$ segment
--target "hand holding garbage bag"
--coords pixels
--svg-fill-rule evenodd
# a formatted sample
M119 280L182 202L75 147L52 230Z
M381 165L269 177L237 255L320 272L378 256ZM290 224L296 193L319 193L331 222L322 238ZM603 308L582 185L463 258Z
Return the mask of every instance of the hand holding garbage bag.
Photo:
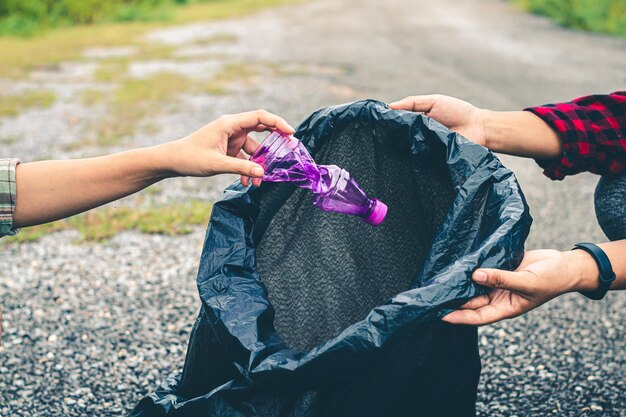
M514 272L495 269L479 269L473 273L473 281L494 290L474 298L461 306L459 310L451 313L444 317L444 321L457 324L480 325L489 324L502 319L513 318L525 313L558 296L570 291L593 290L593 283L589 284L583 280L584 276L593 276L594 270L582 276L575 275L579 268L569 266L584 263L585 259L591 257L584 251L572 251L564 253L556 250L534 250L526 253L521 264ZM598 273L595 263L588 265Z
M568 102L527 108L523 111L499 112L478 108L462 100L442 95L411 96L390 104L391 108L423 113L491 150L518 156L535 158L551 179L561 179L565 176L588 170L603 175L595 191L595 205L598 222L608 237L615 242L596 245L587 242L599 255L592 256L588 249L578 249L562 252L554 250L537 250L528 252L515 272L493 269L479 269L472 274L474 281L493 290L467 302L456 311L442 318L446 322L471 325L484 325L523 314L560 295L569 292L579 292L593 299L601 299L609 289L626 289L626 259L623 255L626 250L626 143L619 139L626 133L626 92L616 92L612 94L585 96Z
M467 102L453 97L437 94L433 95L411 96L390 104L392 109L420 112L438 121L448 128L481 145L495 152L542 159L557 158L561 152L560 140L557 134L537 116L529 112L524 111L496 112L485 109L478 108Z

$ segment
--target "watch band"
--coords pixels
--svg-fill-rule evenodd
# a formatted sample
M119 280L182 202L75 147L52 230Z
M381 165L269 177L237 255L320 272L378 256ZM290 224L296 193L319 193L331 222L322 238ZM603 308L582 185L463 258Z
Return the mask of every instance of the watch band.
M600 272L599 279L599 284L597 290L585 292L579 292L583 295L594 300L600 300L606 295L612 282L617 278L612 268L611 262L605 252L598 245L588 242L582 242L575 245L573 249L580 249L586 251L593 257L597 264Z

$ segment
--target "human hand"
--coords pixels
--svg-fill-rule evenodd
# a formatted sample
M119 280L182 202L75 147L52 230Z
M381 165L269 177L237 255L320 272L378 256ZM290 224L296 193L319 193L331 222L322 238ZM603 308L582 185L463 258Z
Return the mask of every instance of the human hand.
M193 133L181 139L159 146L160 150L167 156L168 168L172 175L181 176L209 176L221 173L231 173L240 174L243 186L248 186L250 176L254 185L259 186L264 172L260 165L248 160L249 157L260 144L247 134L254 131L259 132L278 129L287 133L293 133L294 129L283 119L264 110L258 110L250 112L223 116Z
M410 96L398 101L389 104L391 109L419 112L436 120L451 130L457 132L470 140L483 146L486 146L484 115L484 111L467 102L456 98L443 95L436 94L434 95L426 95Z
M589 254L582 250L563 252L552 250L534 250L526 253L519 267L514 272L494 269L479 269L474 272L472 278L476 283L491 288L489 293L473 298L456 310L443 317L442 320L453 324L484 325L519 316L564 293L571 291L591 290L597 285L599 272L595 262Z

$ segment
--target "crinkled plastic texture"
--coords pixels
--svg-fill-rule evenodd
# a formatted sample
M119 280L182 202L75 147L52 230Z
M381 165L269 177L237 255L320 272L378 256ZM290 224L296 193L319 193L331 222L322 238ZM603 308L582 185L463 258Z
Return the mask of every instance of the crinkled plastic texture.
M262 180L270 182L290 182L301 188L312 190L313 195L313 204L323 210L327 211L359 216L365 221L374 225L379 225L387 215L387 206L376 199L370 199L354 178L345 170L335 165L317 165L303 144L294 136L278 131L274 131L261 143L250 159L264 167L265 173Z
M263 166L265 172L263 177L263 181L274 182L290 182L300 187L309 189L316 193L324 193L328 191L328 183L321 180L320 170L303 143L293 136L279 131L274 131L266 137L249 159Z
M202 307L192 332L182 375L168 378L157 391L141 400L131 416L278 416L473 416L480 365L475 327L444 324L439 318L486 289L471 282L471 273L478 267L514 269L522 259L524 243L532 221L523 195L513 174L487 149L471 142L422 114L390 110L384 103L368 100L319 110L301 124L296 134L319 163L336 163L357 174L368 194L373 188L389 205L389 217L376 229L352 217L311 209L305 191L288 184L264 184L259 188L244 188L238 181L227 189L223 198L214 206L199 266L198 286Z

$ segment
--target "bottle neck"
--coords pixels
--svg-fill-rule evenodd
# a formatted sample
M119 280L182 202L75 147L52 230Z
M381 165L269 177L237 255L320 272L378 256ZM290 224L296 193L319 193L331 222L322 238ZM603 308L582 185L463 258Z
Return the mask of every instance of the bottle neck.
M372 216L376 205L376 199L369 199L367 208L364 213L361 217L364 222L369 222L369 220Z
M385 204L375 198L370 200L369 201L369 205L366 216L363 220L372 225L377 226L381 224L385 218L387 214L388 208Z

